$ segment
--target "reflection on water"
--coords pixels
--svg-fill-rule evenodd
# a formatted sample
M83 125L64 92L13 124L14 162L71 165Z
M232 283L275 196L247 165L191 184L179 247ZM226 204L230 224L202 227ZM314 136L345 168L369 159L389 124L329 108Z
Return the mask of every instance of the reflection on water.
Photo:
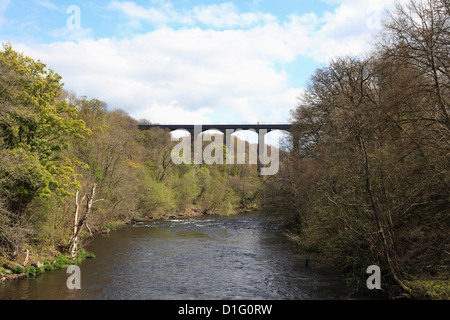
M294 299L343 299L349 294L335 275L304 266L306 261L294 252L291 245L282 234L281 224L258 213L224 218L204 218L141 223L115 231L109 235L96 237L87 249L95 254L97 258L84 261L81 265L81 290L68 290L65 283L69 276L65 270L49 271L34 279L12 281L0 284L0 299L165 299L169 300L192 299L273 299L277 300Z

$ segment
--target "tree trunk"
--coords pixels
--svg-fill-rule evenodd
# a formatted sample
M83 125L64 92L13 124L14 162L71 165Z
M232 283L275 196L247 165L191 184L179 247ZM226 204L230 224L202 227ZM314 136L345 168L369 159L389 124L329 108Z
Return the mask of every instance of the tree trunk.
M374 194L372 188L370 180L370 173L369 160L366 148L364 139L361 137L359 137L363 154L364 161L365 187L369 197L370 204L375 220L377 226L378 232L381 236L382 251L387 264L395 281L400 285L402 289L408 293L411 293L411 289L405 285L403 281L399 277L395 263L392 259L390 252L395 252L393 245L393 236L389 231L386 236L385 226L387 230L389 230L388 225L389 224L383 223L382 215L377 206ZM390 235L389 239L386 238Z
M79 212L79 208L85 197L84 196L80 204L78 201L79 197L79 191L77 191L76 196L75 221L74 226L74 231L73 235L71 239L70 251L70 255L73 259L78 252L79 248L79 237L86 222L89 216L94 201L96 186L98 185L94 184L91 190L91 192L87 199L85 215L77 222Z

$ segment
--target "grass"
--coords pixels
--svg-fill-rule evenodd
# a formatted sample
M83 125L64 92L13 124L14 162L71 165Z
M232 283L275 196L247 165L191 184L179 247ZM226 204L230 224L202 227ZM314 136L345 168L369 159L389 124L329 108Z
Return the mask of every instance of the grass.
M67 267L71 265L75 265L80 264L83 260L92 258L96 258L94 254L85 252L83 249L80 249L76 257L74 258L70 258L62 254L61 254L57 257L55 262L52 265L53 269L59 269Z
M29 277L34 277L41 274L45 271L44 267L40 267L29 266L25 267L25 272L28 278Z
M117 221L113 222L109 222L102 225L101 230L104 231L110 230L114 230L124 225L125 223L121 221Z
M46 260L42 263L45 265L40 267L30 266L23 267L21 266L15 266L13 269L9 268L7 264L4 264L2 268L0 268L0 273L6 274L8 269L13 274L26 274L27 278L34 277L39 275L46 271L51 271L53 270L65 268L71 265L75 265L80 264L83 260L88 259L95 258L95 254L85 252L83 249L80 249L76 257L72 259L61 253L52 261Z
M415 298L421 299L444 300L450 300L450 286L448 280L413 280L406 283L413 291Z

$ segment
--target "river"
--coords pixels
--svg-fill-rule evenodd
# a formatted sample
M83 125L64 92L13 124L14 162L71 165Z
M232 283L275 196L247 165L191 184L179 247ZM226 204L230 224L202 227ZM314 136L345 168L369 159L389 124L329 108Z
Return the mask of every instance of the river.
M69 290L65 284L69 276L64 269L46 272L36 278L10 281L0 283L0 299L63 300L79 299L84 300L240 300L313 300L346 299L350 292L342 283L336 273L316 268L314 261L305 267L305 258L296 253L292 245L283 234L283 226L277 218L254 213L227 217L204 217L185 220L175 220L140 223L117 230L106 236L96 236L87 247L87 251L94 253L97 258L84 260L80 265L81 277L81 290Z

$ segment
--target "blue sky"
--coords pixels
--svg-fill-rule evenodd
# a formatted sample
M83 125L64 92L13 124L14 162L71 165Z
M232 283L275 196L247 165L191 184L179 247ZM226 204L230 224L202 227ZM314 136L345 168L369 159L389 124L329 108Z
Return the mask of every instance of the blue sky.
M121 37L125 35L123 28L128 18L115 8L118 3L134 3L138 6L147 9L151 7L158 8L168 8L181 13L190 11L194 8L213 6L219 6L226 3L232 3L239 12L263 12L274 16L280 21L286 21L291 14L300 15L311 12L321 14L326 11L333 10L337 6L316 0L286 0L282 1L264 0L257 0L225 2L201 0L181 0L169 2L157 0L123 1L101 0L94 1L54 0L0 0L7 5L2 15L8 22L2 24L2 35L24 40L33 40L39 42L52 42L58 40L64 40L54 34L54 31L66 27L66 21L69 16L66 12L71 5L76 5L80 8L82 16L81 25L83 29L91 29L91 35L96 39L107 37ZM138 27L129 29L131 35L137 32L146 32L154 30L159 26L145 21ZM174 22L168 24L174 27L183 27L182 23ZM208 25L197 23L195 27L206 28L212 28ZM225 29L228 27L212 27L215 29Z
M325 64L334 56L361 54L371 49L370 40L379 30L384 10L392 7L393 0L382 0L374 4L368 0L288 0L274 1L264 0L230 1L188 0L104 0L98 1L14 0L0 0L0 42L10 41L14 48L35 59L41 60L61 75L66 89L82 96L104 100L111 109L120 108L136 118L161 123L224 123L289 122L289 110L295 108L298 98L304 90L307 80L317 68Z

